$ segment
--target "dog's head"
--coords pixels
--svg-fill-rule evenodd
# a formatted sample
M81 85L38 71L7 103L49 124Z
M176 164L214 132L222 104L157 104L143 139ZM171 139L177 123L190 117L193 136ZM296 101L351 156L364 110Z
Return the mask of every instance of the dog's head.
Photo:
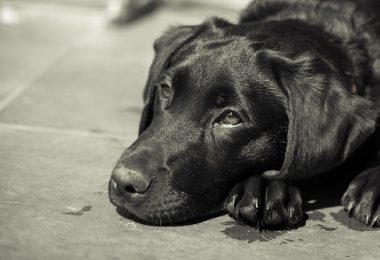
M262 23L234 25L220 19L212 19L198 26L184 26L171 29L155 42L156 55L152 65L144 94L145 105L141 120L139 137L122 155L113 171L109 184L110 199L119 208L150 224L163 224L206 215L220 210L223 201L232 187L239 181L253 174L265 174L272 178L299 179L327 171L346 160L375 129L375 121L370 102L349 92L354 83L345 74L352 71L349 60L329 40L301 28L295 29L293 24Z

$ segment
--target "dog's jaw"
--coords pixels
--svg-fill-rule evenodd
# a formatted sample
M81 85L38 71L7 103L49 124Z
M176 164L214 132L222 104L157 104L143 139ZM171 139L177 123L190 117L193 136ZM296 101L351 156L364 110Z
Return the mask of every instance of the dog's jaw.
M221 205L214 209L200 210L189 197L184 192L168 191L162 199L156 197L152 198L147 197L145 198L134 199L133 202L122 196L119 196L115 190L115 188L112 184L112 180L109 181L109 198L111 203L116 206L118 213L126 217L148 225L172 225L175 223L183 223L201 217L219 212L222 208Z

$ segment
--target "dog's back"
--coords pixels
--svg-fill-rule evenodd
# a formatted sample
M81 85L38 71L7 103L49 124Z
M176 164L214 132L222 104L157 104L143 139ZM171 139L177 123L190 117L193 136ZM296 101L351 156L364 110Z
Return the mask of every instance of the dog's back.
M374 0L289 0L255 0L241 13L240 20L241 23L246 22L268 20L277 20L294 19L303 20L311 24L320 25L322 23L331 29L335 29L332 27L347 26L356 26L366 24L370 24L371 28L375 26L375 21L377 21L377 27L379 28L380 16L380 1Z
M339 41L348 54L356 69L359 79L366 81L359 85L368 86L368 88L358 89L358 94L365 96L371 99L376 103L380 110L380 5L380 1L372 0L330 0L332 1L318 0L255 0L242 13L240 19L240 23L244 23L262 21L274 21L295 20L300 21L310 26L314 26L317 31L323 32L334 41Z

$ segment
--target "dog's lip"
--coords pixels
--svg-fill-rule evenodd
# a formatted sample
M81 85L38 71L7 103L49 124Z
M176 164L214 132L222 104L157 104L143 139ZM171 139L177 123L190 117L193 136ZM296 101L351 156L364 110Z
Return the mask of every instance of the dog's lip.
M153 203L151 199L157 196L150 197L155 194L149 192L148 196L131 197L129 198L118 193L117 187L112 179L109 182L109 197L110 201L116 208L117 212L122 216L138 222L150 225L171 225L193 220L216 212L215 209L211 210L207 210L207 212L197 213L198 208L193 208L188 202L185 195L179 196L179 198L182 197L182 200L178 199L173 200L163 197L164 200Z
M153 218L159 219L162 224L166 223L166 217L168 223L172 221L171 218L173 218L174 214L180 213L185 211L182 204L172 204L169 208L159 207L161 208L153 207L146 207L139 203L136 203L135 200L130 201L126 198L122 196L118 196L114 189L110 189L109 194L109 198L111 203L116 207L118 212L129 213L125 215L131 215L140 220L146 222L150 222L149 220ZM151 224L156 224L152 222Z
M172 225L179 221L173 214L170 218L170 213L164 214L159 212L155 212L155 214L151 214L144 216L142 216L131 211L124 207L117 207L117 212L122 216L126 218L143 224L157 226L168 225ZM188 218L185 217L183 221L186 221Z
M211 210L206 213L200 214L194 214L194 212L186 211L179 209L165 210L155 211L154 213L146 215L139 215L131 211L124 207L117 207L117 211L121 216L136 222L141 223L146 225L159 226L176 226L187 225L201 222L215 216L219 216L225 214L221 207L217 207Z
M135 203L131 202L130 202L125 198L121 196L117 196L117 194L113 193L114 194L110 194L110 199L111 203L117 207L119 209L121 209L127 211L131 214L136 215L134 216L154 215L158 215L167 213L168 212L181 211L184 209L181 209L181 204L175 205L171 205L170 207L166 208L162 207L158 208L152 208L152 210L149 206L147 211L147 208L140 205L136 205Z
M146 212L141 212L133 207L129 207L129 203L123 203L123 200L118 199L114 200L111 199L112 204L116 205L116 209L119 214L124 217L144 224L153 225L164 225L168 224L172 225L179 221L185 221L192 218L189 216L183 216L184 211L180 209L172 208L174 209L169 209L163 210L165 209L154 210ZM182 213L179 216L178 213Z
M165 209L167 210L162 209L154 211L148 212L143 213L145 214L140 214L129 209L125 207L121 207L117 206L117 212L122 216L128 219L139 222L144 224L156 226L169 225L173 225L186 222L196 218L193 214L190 213L180 209L181 208Z

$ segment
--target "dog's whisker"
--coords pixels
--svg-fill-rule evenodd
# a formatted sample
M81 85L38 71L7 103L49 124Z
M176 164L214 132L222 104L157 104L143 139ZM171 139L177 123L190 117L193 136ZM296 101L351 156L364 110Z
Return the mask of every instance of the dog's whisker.
M115 168L115 167L117 164L119 160L118 158L113 164L112 163L111 169Z
M173 224L170 217L170 211L168 211L164 210L164 212L168 218L168 219L170 223L170 225L174 225Z
M149 214L148 218L150 219L150 223L153 224L153 219L152 214Z
M119 146L125 150L126 148L124 145L119 142L120 141L115 138L111 138L111 140L118 144Z

